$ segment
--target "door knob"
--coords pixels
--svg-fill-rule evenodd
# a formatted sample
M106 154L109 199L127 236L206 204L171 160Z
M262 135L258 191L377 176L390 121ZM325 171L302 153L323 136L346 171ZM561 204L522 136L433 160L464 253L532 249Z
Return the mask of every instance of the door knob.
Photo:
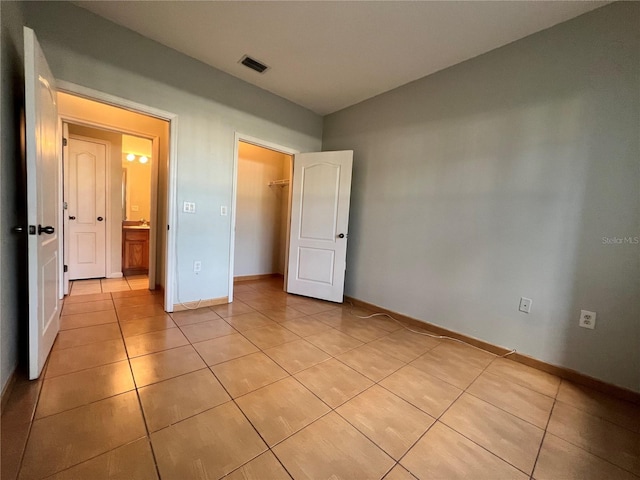
M345 234L341 233L338 235L338 238L345 238Z
M24 227L22 226L16 226L12 228L12 232L15 233L23 233L24 231Z
M76 216L69 216L69 218L68 216L69 220L75 220L76 218Z
M97 220L101 222L102 220L103 222L104 218L100 216L96 218L98 219Z
M38 235L40 235L43 233L49 234L53 234L54 232L55 231L53 226L47 226L43 227L40 225L38 225Z

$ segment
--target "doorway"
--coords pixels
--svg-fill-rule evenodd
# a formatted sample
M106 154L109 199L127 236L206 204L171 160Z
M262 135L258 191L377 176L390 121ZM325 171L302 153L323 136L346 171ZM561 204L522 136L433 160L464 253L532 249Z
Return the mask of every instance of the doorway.
M288 245L291 203L291 181L293 169L293 154L298 152L252 138L236 135L236 157L233 214L232 242L229 295L229 302L233 300L233 286L252 280L272 279L274 285L284 290L287 266Z
M229 303L233 302L234 284L247 280L256 280L274 276L286 292L339 303L343 302L353 151L314 152L301 154L296 151L236 133L234 177L230 250ZM287 187L287 192L279 196L266 189ZM286 209L282 207L286 197ZM273 213L265 213L269 207Z
M64 180L66 209L63 216L64 230L64 256L68 271L64 274L65 293L93 293L137 289L165 289L168 253L167 230L158 226L168 224L168 193L169 122L157 118L65 93L58 93L59 112L64 132L68 126L68 145L62 148L65 165ZM91 235L84 235L84 244L74 234L74 224L78 224L78 216L73 210L80 204L87 210L86 194L81 202L75 202L68 197L72 190L69 178L79 173L66 164L78 154L78 147L73 153L71 147L85 141L81 150L86 152L87 145L102 144L106 145L105 206L102 214L97 210L91 212L97 224L104 225L104 250L98 249L99 241L93 242ZM85 254L84 260L92 256L105 258L104 272L99 276L88 274L78 276L68 262L74 261L73 248ZM95 175L87 181L86 173L93 168L86 168L78 184L96 184ZM165 308L172 310L172 302L165 300ZM84 245L83 250L78 250L78 245Z

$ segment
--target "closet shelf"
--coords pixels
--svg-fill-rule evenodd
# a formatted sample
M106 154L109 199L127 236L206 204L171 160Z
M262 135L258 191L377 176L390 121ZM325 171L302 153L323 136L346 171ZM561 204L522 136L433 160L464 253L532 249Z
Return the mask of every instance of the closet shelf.
M279 186L283 187L289 185L290 181L289 179L283 179L281 180L274 180L269 182L268 186Z

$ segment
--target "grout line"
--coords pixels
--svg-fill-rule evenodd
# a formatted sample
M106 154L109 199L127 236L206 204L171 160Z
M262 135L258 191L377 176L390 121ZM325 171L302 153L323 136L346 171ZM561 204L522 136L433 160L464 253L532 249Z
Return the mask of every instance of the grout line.
M146 436L151 452L154 464L158 478L161 478L157 458L153 445L151 441L151 437L145 413L140 396L140 394L131 363L121 324L119 316L115 307L115 302L111 294L111 299L114 306L114 310L116 310L116 316L119 330L120 330L121 339L124 345L129 370L136 394L138 404L145 428Z
M584 452L604 461L609 464L620 469L640 478L637 474L630 470L625 466L620 465L613 462L610 459L592 451L588 450L582 446L573 442L572 441L552 432L548 432L548 426L550 423L551 417L553 413L553 410L558 403L566 403L556 399L554 403L553 408L549 416L549 421L547 422L547 426L545 430L545 438L547 433L556 437L562 441L566 442ZM633 433L640 439L640 435L635 432L631 431ZM538 457L537 456L536 461L537 464Z
M241 468L245 465L262 455L268 451L271 451L271 448L263 437L247 416L243 410L239 406L234 398L227 389L227 388L211 368L208 366L207 368L226 393L229 396L230 400L245 418L249 424L253 428L255 432L263 442L267 449L249 460L230 472L228 472L225 476L232 473L232 472ZM206 365L207 363L199 352L194 347L194 349L198 355ZM274 453L275 458L277 458Z
M523 418L519 415L509 411L500 406L496 405L490 401L485 399L481 397L476 394L469 392L465 390L464 393L490 405L499 410L522 421L540 430L544 431L546 427L542 427L533 423L528 420ZM548 424L548 419L547 422Z
M533 475L535 471L542 448L547 434L548 428L557 400L554 397L554 402L548 416L541 441L534 461L532 470L530 476L530 480L533 480Z
M40 399L42 391L44 384L44 378L39 388L37 397L29 423L28 431L26 439L24 445L20 454L20 461L18 462L17 477L15 478L20 478L20 474L22 470L26 453L31 437L34 422L36 421L35 416ZM46 362L48 364L48 358Z
M441 421L441 419L450 409L467 391L470 386L488 369L490 365L500 357L496 356L495 358L490 361L467 387L463 389L461 393L451 405L441 414L437 421L439 421L448 428L457 433L497 458L511 466L517 470L522 472L526 475L531 475L535 466L535 463L533 464L531 474L529 474L497 454L498 453L493 452L486 447L478 443L461 432ZM493 406L493 405L488 402L485 403L488 403Z

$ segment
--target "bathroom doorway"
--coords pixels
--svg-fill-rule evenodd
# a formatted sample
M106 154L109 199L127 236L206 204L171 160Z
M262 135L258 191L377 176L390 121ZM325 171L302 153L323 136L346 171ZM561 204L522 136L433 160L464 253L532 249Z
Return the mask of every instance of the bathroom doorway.
M166 229L156 228L160 224L167 224L167 196L169 124L162 120L65 93L58 93L60 116L67 141L63 148L64 190L64 201L67 208L63 213L64 228L65 294L99 293L137 289L149 289L164 288L166 265ZM77 267L87 265L96 260L104 266L91 270Z

